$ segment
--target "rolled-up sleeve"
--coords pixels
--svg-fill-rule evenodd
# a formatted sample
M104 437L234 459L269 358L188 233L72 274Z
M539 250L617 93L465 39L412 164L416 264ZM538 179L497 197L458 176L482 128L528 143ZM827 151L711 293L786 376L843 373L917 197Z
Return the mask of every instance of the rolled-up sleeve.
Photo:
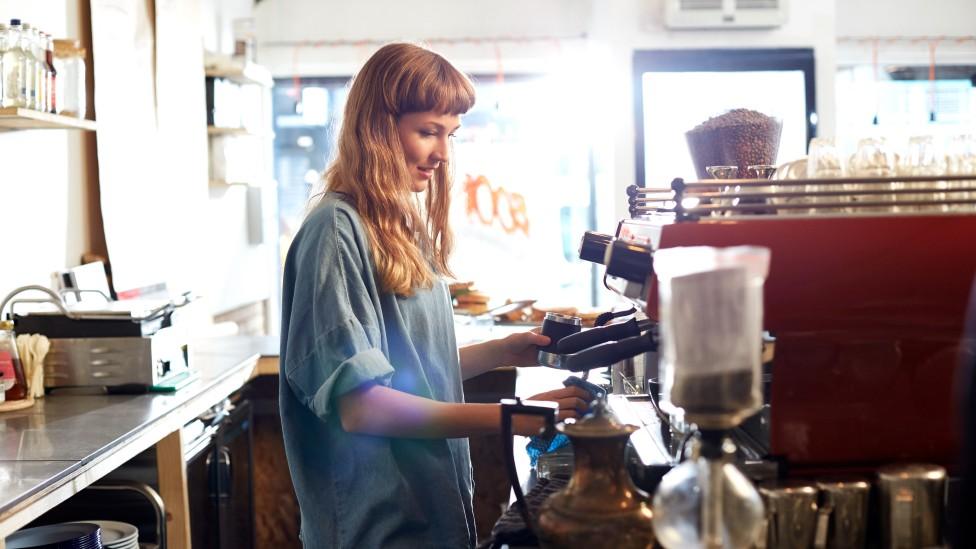
M320 219L296 240L290 268L286 270L285 291L291 284L292 302L288 332L286 336L287 352L284 367L287 381L297 398L315 414L326 421L332 413L339 397L366 383L390 385L394 369L382 350L382 333L375 289L361 235L356 232L346 213L334 209L320 214Z

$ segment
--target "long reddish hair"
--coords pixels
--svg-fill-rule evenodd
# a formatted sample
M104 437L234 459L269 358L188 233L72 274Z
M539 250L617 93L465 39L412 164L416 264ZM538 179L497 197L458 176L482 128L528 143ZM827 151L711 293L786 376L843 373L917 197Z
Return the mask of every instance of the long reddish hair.
M395 43L384 46L371 56L353 80L347 100L335 158L325 173L325 189L346 193L362 219L370 244L379 284L382 290L400 295L411 295L414 288L430 288L436 275L451 275L447 262L454 243L448 223L452 178L450 161L441 163L431 179L422 205L413 192L397 125L400 115L418 112L458 115L466 113L475 103L475 91L470 79L440 55L422 47L405 43Z

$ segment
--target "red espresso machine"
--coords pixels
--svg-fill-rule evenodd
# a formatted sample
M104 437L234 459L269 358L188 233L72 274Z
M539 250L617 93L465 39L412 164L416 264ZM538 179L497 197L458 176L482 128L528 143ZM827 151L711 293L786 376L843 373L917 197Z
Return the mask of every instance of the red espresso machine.
M628 192L632 218L621 221L613 241L606 235L587 234L583 245L606 247L607 285L622 295L639 288L645 294L628 296L645 305L647 316L657 319L657 291L653 271L654 250L682 246L762 246L771 249L771 262L764 295L764 325L775 339L770 402L770 456L785 460L792 474L816 474L829 470L872 470L885 463L909 461L935 463L952 468L958 454L955 378L967 302L976 269L976 185L971 176L775 181L729 180L686 183L678 178L669 189L630 187ZM631 258L650 257L649 279L630 283L614 274L627 271L627 250Z

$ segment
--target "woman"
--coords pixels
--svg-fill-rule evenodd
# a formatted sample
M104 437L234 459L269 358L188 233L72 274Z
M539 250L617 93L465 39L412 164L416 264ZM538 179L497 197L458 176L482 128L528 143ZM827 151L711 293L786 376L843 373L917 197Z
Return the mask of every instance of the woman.
M475 544L470 461L466 436L500 432L500 405L463 403L462 380L502 365L533 365L537 345L548 344L548 338L529 331L457 350L453 326L453 312L444 280L453 239L447 224L450 194L449 142L476 98L471 82L440 55L410 44L392 44L377 50L351 84L335 160L325 174L326 192L307 218L287 254L283 290L280 405L287 457L302 514L302 539L306 547L469 547ZM560 402L559 418L574 417L590 396L578 388L561 389L533 397ZM537 425L523 422L516 428L529 435Z

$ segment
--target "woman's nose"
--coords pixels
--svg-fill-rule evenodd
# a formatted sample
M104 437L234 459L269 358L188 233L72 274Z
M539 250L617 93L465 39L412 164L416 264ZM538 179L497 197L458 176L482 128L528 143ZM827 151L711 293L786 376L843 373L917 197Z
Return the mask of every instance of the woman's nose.
M446 139L440 139L437 146L433 151L431 155L432 159L440 162L444 162L448 160L450 147L450 142Z

